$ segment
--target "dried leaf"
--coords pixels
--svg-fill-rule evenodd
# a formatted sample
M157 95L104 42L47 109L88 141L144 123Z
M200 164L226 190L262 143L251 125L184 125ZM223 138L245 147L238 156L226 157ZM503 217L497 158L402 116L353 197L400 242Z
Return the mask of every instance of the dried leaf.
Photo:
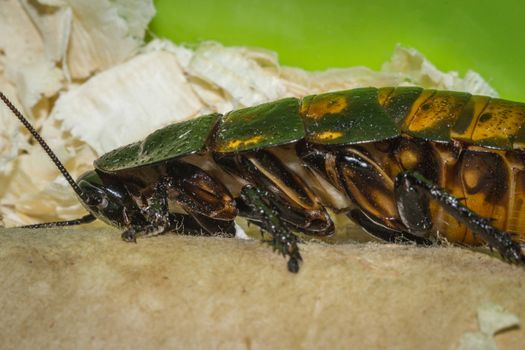
M414 48L405 48L397 46L390 61L383 65L382 72L400 74L409 84L421 86L427 88L432 88L449 90L464 91L472 93L492 96L497 97L497 92L476 73L472 71L467 72L465 79L461 79L457 71L443 72L438 69L422 54Z
M115 148L138 140L153 131L171 122L184 120L196 114L203 106L190 87L173 54L167 52L158 51L141 54L126 62L98 74L85 83L61 95L50 117L62 121L62 129L88 144L100 155Z
M72 78L87 78L91 73L109 68L132 56L143 43L145 29L155 12L152 1L144 0L118 0L114 1L104 0L93 0L89 1L77 0L67 0L68 4L71 8L73 13L73 19L71 36L67 59Z

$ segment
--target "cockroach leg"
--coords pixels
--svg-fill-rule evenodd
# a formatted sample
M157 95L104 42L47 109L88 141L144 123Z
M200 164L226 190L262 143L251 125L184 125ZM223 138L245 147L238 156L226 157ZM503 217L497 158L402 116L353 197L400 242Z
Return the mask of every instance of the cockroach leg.
M302 260L297 243L298 239L296 235L291 232L281 220L277 211L274 207L273 203L269 202L267 192L250 185L245 185L241 191L241 198L247 206L251 208L253 212L257 214L261 221L261 226L272 235L272 239L271 243L273 248L278 251L284 256L288 256L288 270L295 273L299 271L300 263Z
M374 221L369 217L360 209L353 209L347 213L347 216L371 235L384 241L392 243L415 243L419 245L428 246L434 244L434 241L405 232L400 231L389 228Z
M492 226L490 219L480 217L480 216L461 203L461 200L453 196L443 189L434 184L418 173L413 171L405 171L398 175L395 180L395 193L396 201L401 220L409 230L415 234L420 235L424 234L427 229L429 232L432 226L432 221L430 213L428 209L430 199L434 200L456 219L464 224L475 234L484 240L489 246L493 247L499 252L503 259L515 264L525 265L525 256L522 252L520 243L514 240L510 233L500 230Z

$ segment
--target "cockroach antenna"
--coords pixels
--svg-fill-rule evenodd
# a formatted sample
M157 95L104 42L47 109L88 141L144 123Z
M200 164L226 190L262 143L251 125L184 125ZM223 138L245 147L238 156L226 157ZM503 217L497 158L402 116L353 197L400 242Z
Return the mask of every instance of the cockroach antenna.
M82 191L78 185L73 179L62 163L39 134L36 130L31 124L13 104L1 91L0 94L0 98L5 104L13 113L33 136L36 140L41 146L51 159L79 197L83 201L86 203L91 203L98 200L98 198L94 198L88 195Z

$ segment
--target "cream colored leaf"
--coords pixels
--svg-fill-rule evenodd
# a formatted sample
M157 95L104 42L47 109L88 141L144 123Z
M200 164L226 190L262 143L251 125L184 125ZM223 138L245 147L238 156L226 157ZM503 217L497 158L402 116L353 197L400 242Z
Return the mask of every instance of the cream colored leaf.
M95 76L85 83L61 95L52 112L52 117L62 121L62 128L88 144L100 154L142 138L151 132L169 123L186 119L196 114L203 106L190 87L173 54L160 51L140 54L128 61Z
M5 78L17 87L17 95L25 109L30 111L44 96L50 96L56 93L62 86L62 74L48 54L46 47L41 34L26 9L31 6L24 2L9 0L3 2L0 11L0 51L5 57L2 61L4 65Z
M286 89L284 83L274 72L270 72L266 69L258 64L256 59L250 58L249 49L239 48L227 48L215 43L207 43L200 46L196 51L188 67L189 73L195 75L200 78L221 88L232 98L235 106L250 106L282 97L286 93Z
M6 224L15 225L30 222L52 221L58 218L69 218L86 214L81 206L73 191L62 176L58 172L56 167L38 145L34 145L28 154L18 156L16 176L12 176L5 194L0 201ZM74 163L81 160L82 155L74 150L53 146L53 150L75 177L79 175ZM20 216L14 215L17 212ZM93 159L93 154L89 158Z
M38 4L39 3L43 5L60 7L58 6L66 6L67 4L67 0L38 0Z
M462 337L458 346L458 350L496 350L498 349L497 345L495 341L492 337L488 336L485 334L477 332L466 332Z
M317 71L311 72L296 68L288 67L283 67L281 77L284 79L288 89L293 96L303 96L307 94L320 93L329 91L349 89L358 87L369 86L374 86L378 87L385 86L395 86L401 84L402 78L397 74L376 72L366 67L359 67L330 69L323 71Z
M63 60L66 48L67 48L70 31L71 19L71 9L67 7L65 2L48 2L40 1L20 0L23 7L39 34L44 44L44 48L47 59L53 62L60 62Z
M156 38L143 47L140 51L141 52L163 51L172 53L175 55L180 66L186 71L195 53L194 51L182 45L177 45L170 41L166 39L162 39Z
M501 331L506 330L512 328L519 327L520 323L520 319L514 314L505 310L499 305L491 303L487 303L482 305L478 308L478 320L481 332L489 336L492 336Z
M405 48L398 45L395 49L390 61L385 63L382 68L382 72L393 73L397 73L411 85L416 85L428 88L433 88L449 90L465 91L476 94L485 94L491 96L497 96L496 91L490 87L490 85L481 79L477 73L469 71L464 79L460 78L457 71L442 72L434 65L421 53L413 48Z
M14 80L16 84L18 93L21 97L21 100L26 109L34 107L42 97L50 97L56 94L62 86L62 81L63 77L62 73L52 62L45 60L41 60L22 66L20 66Z
M9 177L12 176L20 150L26 150L30 147L24 136L20 131L20 124L19 122L9 109L5 108L2 104L0 108L0 125L3 125L0 129L0 196L2 196L8 188ZM0 89L13 103L17 108L21 109L21 104L16 98L16 91L13 85L7 82L0 72Z
M68 57L68 64L73 78L85 78L94 72L106 69L132 56L143 43L143 37L147 25L155 13L152 1L148 0L119 1L99 0L84 1L80 0L67 0L73 11L73 22Z

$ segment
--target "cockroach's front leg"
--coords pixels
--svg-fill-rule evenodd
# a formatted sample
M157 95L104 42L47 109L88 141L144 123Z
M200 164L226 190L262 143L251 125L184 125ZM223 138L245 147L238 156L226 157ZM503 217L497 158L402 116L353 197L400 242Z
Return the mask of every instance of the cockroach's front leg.
M432 220L429 208L429 200L432 199L436 201L448 212L459 221L466 225L475 235L478 235L492 247L498 250L502 257L509 262L525 265L525 257L522 253L520 243L513 240L511 235L507 232L499 230L491 225L491 220L481 217L462 204L460 200L439 187L432 183L417 172L407 171L397 175L395 182L395 195L397 204L397 208L402 221L411 233L418 235L424 235L428 233L432 227Z
M234 199L225 186L219 181L198 167L181 161L172 164L167 168L167 172L171 180L168 190L169 198L177 203L192 219L187 222L191 224L196 223L206 232L211 235L219 234L233 237L235 233L234 219L237 215L238 211Z
M145 224L141 225L133 225L125 231L123 232L121 236L124 241L131 242L136 242L136 238L140 236L152 236L161 234L167 231L171 225L170 224L170 217L168 207L168 203L167 188L170 182L168 178L162 178L156 185L152 195L147 201L147 206L140 208L140 210L145 219Z
M191 234L225 234L233 237L235 233L234 219L237 214L234 199L223 185L198 167L181 161L168 165L164 170L165 175L159 179L152 192L148 194L146 201L143 200L144 190L135 194L143 222L135 222L121 235L125 241L134 241L139 236L151 236L173 231ZM169 202L173 202L180 206L188 214L169 213Z
M252 211L252 217L257 217L260 222L260 226L272 235L272 239L271 243L273 248L278 251L284 256L289 256L288 265L288 270L295 273L299 271L299 265L302 260L297 243L298 239L296 235L291 232L279 217L279 212L275 209L273 204L268 199L268 195L265 191L250 185L246 185L241 191L241 199Z
M122 233L122 240L129 242L136 242L137 237L153 236L173 231L193 235L202 235L205 231L203 227L192 216L178 213L169 213L168 196L168 187L173 186L171 178L162 178L157 184L151 196L147 200L147 205L140 208L140 212L144 218L144 222L132 224L129 228Z

